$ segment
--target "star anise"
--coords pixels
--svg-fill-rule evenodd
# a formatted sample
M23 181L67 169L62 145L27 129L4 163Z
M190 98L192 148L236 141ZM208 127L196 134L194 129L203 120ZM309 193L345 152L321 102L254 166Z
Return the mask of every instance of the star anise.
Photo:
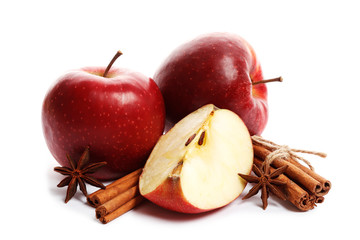
M85 182L94 186L104 189L106 187L96 179L86 175L93 173L100 168L104 166L107 162L100 162L89 164L89 147L86 147L85 150L77 162L73 161L69 154L66 155L69 162L70 167L55 167L54 171L64 175L69 175L61 181L56 187L63 187L68 185L67 193L66 194L65 203L67 203L75 194L77 190L77 185L79 185L80 189L86 197L87 193Z
M260 169L254 164L252 170L257 176L250 175L246 175L239 173L242 178L251 183L257 183L253 188L251 188L247 195L244 196L243 199L247 199L257 194L261 187L261 197L263 205L263 209L265 210L268 204L267 200L269 196L269 191L281 199L286 201L286 196L282 192L277 186L287 184L284 182L276 179L279 175L285 172L288 166L286 165L275 170L270 173L270 166L266 165Z

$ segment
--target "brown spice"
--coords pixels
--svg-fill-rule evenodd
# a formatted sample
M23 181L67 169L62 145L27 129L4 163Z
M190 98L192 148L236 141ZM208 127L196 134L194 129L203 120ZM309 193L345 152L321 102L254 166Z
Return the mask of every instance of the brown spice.
M286 183L281 187L281 190L286 197L286 201L287 200L292 203L295 207L302 211L306 211L314 208L315 204L313 195L309 194L306 190L303 189L284 174L280 174L277 179L281 181ZM263 161L256 157L254 157L254 164L259 167L261 167L263 163ZM270 167L270 172L271 172L275 171L274 167Z
M253 170L257 177L250 175L246 175L239 173L239 177L240 176L247 181L252 183L256 183L256 184L243 199L247 199L257 194L261 188L261 197L263 204L263 209L265 210L268 204L267 200L269 196L269 191L275 195L281 199L286 201L286 197L278 187L287 183L276 178L286 170L287 166L284 166L278 169L274 170L270 172L270 166L266 165L265 164L265 168L258 168L256 164L253 165Z
M140 178L139 177L142 172L142 168L141 168L132 172L121 178L106 186L106 189L101 189L89 195L88 194L87 200L88 204L94 207L101 205L98 195L106 194L105 191L115 186L123 183L130 179L134 179L134 177Z
M318 181L296 166L290 162L286 160L279 158L277 158L273 160L271 164L276 168L278 168L284 166L288 166L288 168L285 173L288 177L291 176L291 180L292 180L302 186L306 189L312 193L317 194L321 192L322 191L322 187L319 181ZM255 156L259 157L260 159L264 159L272 152L261 146L254 145L253 147Z
M91 206L96 207L95 212L98 219L104 224L109 222L113 220L141 203L143 199L139 192L138 182L142 169L139 169L117 180L110 184L103 190L99 190L88 197L88 201Z
M125 213L137 206L142 202L144 198L140 195L138 195L138 196L132 199L120 207L116 210L109 214L100 218L99 220L103 223L106 224Z
M321 188L322 189L315 194L319 197L325 195L330 191L331 187L331 182L318 174L314 171L304 166L290 158L288 161L306 173L310 176L315 179L320 183Z
M278 176L276 180L285 183L278 188L283 194L289 202L290 202L300 210L305 211L312 209L318 204L324 202L324 195L328 193L331 187L331 182L315 173L309 161L295 154L296 153L302 153L313 154L322 157L326 157L326 153L296 149L292 149L285 145L278 145L259 136L252 136L254 155L254 164L260 169L270 169L270 174L276 173L280 168L286 168L284 172ZM298 162L302 161L310 167L308 168ZM259 170L255 170L258 168L253 168L253 171L258 175Z
M139 176L134 176L120 183L109 188L106 188L106 190L94 195L91 200L94 206L97 207L110 200L129 189L137 184L139 180Z
M89 147L86 147L78 162L73 161L69 154L66 155L69 162L70 167L54 167L54 171L64 175L69 175L65 178L56 186L59 187L63 187L68 185L67 194L66 192L65 204L75 195L77 188L78 183L80 188L80 189L86 197L87 193L85 182L94 186L102 188L106 188L103 184L96 179L87 175L93 173L100 168L107 164L104 162L100 162L89 164Z
M113 212L120 207L138 195L140 195L138 185L137 185L133 187L132 187L126 191L120 194L112 199L108 201L96 208L96 216L98 219L107 215Z

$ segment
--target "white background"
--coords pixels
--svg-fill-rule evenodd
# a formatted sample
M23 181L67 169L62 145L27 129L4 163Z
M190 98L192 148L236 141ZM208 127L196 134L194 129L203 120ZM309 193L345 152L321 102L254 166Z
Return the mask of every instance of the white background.
M96 239L119 238L180 239L184 238L261 239L308 239L352 236L358 226L359 209L358 172L360 168L359 143L359 71L360 37L359 33L360 13L355 1L275 1L186 1L39 1L1 1L0 6L0 104L1 218L0 233L8 239L36 237L49 237L53 239L79 238ZM167 55L180 44L201 34L215 31L232 32L240 35L249 41L254 48L262 65L265 79L282 75L285 82L268 84L270 114L269 121L263 136L280 144L286 144L292 147L327 152L328 158L308 157L319 174L331 180L333 187L323 203L312 211L298 212L288 205L272 199L266 211L262 210L259 195L243 202L240 197L228 206L208 214L196 215L186 215L170 212L147 203L106 225L102 224L95 219L94 210L85 203L85 198L79 193L68 204L64 204L65 189L59 189L55 186L63 177L53 171L53 167L58 165L47 149L42 133L40 116L42 101L47 90L59 76L70 69L88 66L105 66L119 48L125 53L114 65L130 68L151 76Z

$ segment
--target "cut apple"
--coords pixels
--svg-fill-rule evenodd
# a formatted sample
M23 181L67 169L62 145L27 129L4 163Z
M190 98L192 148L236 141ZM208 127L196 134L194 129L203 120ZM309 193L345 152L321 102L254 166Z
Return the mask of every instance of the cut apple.
M253 150L251 138L247 128L238 115L228 110L216 108L213 104L208 104L190 114L180 121L168 132L159 139L146 163L139 181L140 192L143 196L159 206L175 211L187 213L195 213L204 212L224 206L228 204L238 197L246 186L246 181L239 177L237 173L250 174L253 162Z

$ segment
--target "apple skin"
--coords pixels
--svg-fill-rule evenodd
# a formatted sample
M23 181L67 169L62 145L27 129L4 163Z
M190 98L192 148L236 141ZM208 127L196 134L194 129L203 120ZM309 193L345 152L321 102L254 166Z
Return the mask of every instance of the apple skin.
M153 191L143 196L157 205L169 210L175 211L183 213L196 213L207 212L213 209L201 209L194 206L185 199L181 186L179 178L171 178L169 177L160 185Z
M169 210L184 213L194 214L198 213L202 213L217 209L218 208L204 209L199 208L193 205L187 201L183 193L180 182L180 178L173 178L169 177L160 185L153 191L147 194L142 195L147 199L157 205ZM233 201L239 197L237 196L226 205L230 204Z
M161 93L155 82L142 74L128 70L112 68L104 78L102 75L106 69L102 67L89 67L70 72L59 78L56 83L49 91L44 100L42 110L42 121L43 131L48 148L56 160L63 166L68 166L66 155L67 153L77 161L86 146L90 146L90 162L106 161L107 165L91 175L101 180L109 180L117 178L144 165L149 154L163 132L165 120L165 108Z
M158 85L163 95L166 109L167 119L171 125L175 123L187 115L202 106L211 103L220 108L231 110L240 116L248 128L251 135L260 135L263 131L266 125L268 118L267 89L265 84L259 84L252 86L252 82L262 81L263 79L261 67L253 49L244 39L236 35L229 33L213 33L204 35L182 45L173 51L156 72L154 76L154 80Z

